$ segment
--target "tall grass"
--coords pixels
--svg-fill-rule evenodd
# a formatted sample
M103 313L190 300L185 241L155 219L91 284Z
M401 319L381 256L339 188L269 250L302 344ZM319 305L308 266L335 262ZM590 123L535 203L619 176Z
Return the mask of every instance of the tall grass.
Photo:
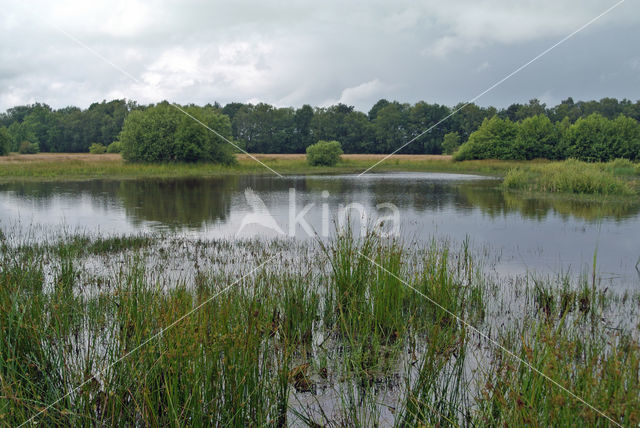
M199 264L193 281L178 279L170 285L149 268L154 247L167 244L163 237L91 238L71 235L55 242L9 245L9 238L0 242L0 425L15 426L28 420L49 426L101 425L118 426L283 426L291 424L369 426L394 424L398 426L609 425L610 421L529 368L530 364L623 425L636 425L640 417L640 354L635 319L612 330L606 320L618 311L637 313L640 299L615 299L589 279L574 288L567 277L560 285L537 280L511 301L485 281L467 244L457 251L438 242L424 249L369 234L361 239L344 232L308 253L298 252L296 261L264 267L244 279L240 271L211 269ZM213 243L189 242L188 260L209 245L217 258L246 244L256 260L246 260L251 267L267 257L270 249L286 250L284 245L270 247L258 242ZM96 292L89 269L97 254L118 267L100 272L110 280ZM486 333L528 362L524 365L477 335L470 326ZM201 309L183 317L205 302Z
M515 168L510 170L504 178L503 185L507 189L537 192L581 194L592 195L612 195L627 196L633 195L637 193L628 182L615 176L611 170L615 171L617 167L605 168L600 164L591 164L575 160L569 160L562 162L557 162L523 168Z

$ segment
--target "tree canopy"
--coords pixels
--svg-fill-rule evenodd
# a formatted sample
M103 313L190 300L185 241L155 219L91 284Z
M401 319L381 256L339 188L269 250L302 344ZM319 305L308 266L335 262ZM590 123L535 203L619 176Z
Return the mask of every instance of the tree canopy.
M587 160L608 159L612 156L637 159L637 125L640 118L640 101L618 100L614 98L604 98L598 101L578 101L569 98L550 108L536 98L524 104L516 103L502 109L462 103L451 107L422 101L412 104L381 99L366 113L344 104L321 107L277 107L263 103L256 104L235 102L222 106L214 102L202 107L189 106L227 118L230 132L227 136L250 153L305 153L307 147L320 140L339 140L345 153L391 153L415 138L399 152L437 154L452 150L456 145L452 135L458 134L462 152L456 157L496 157L512 159L552 158L560 159L572 156ZM93 104L86 109L67 107L55 110L43 103L14 107L0 114L0 127L6 127L10 139L9 151L17 151L24 141L37 146L43 152L88 152L92 143L108 146L117 140L127 118L157 106L146 106L125 100L112 100ZM176 158L192 159L201 157L202 135L192 131L189 135L199 141L187 145L182 135L182 153L171 153ZM446 134L452 134L445 145ZM166 119L177 120L173 115Z
M204 161L229 164L234 162L231 145L202 125L204 124L226 138L231 139L231 125L228 117L209 107L199 107L193 106L182 108L188 115L166 102L148 108L143 111L135 111L128 115L119 137L123 158L130 161L145 162L181 161L188 162Z

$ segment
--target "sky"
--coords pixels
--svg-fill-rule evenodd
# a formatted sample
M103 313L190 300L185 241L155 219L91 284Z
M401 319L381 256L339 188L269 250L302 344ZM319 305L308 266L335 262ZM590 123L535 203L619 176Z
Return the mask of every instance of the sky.
M43 102L57 108L73 105L85 108L97 101L125 98L144 104L164 100L181 103L264 102L279 106L325 106L341 102L366 112L380 98L412 103L420 101L450 105L471 100L620 1L567 0L345 1L192 1L30 1L4 0L0 17L0 111L20 104ZM640 1L624 0L618 6L476 100L478 104L502 107L536 98L551 106L570 96L580 101L608 97L640 100Z

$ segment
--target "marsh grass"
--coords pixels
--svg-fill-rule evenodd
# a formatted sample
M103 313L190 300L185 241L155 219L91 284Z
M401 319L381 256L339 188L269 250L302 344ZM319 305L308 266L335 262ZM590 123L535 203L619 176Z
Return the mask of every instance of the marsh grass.
M45 180L126 179L143 178L156 178L209 177L239 174L272 174L265 166L246 156L239 156L237 165L233 166L205 163L165 163L147 164L127 163L117 156L95 156L67 154L63 159L51 159L43 155L31 158L25 156L14 159L10 157L0 164L0 181L8 182L34 180L40 181ZM532 164L524 162L486 160L482 161L452 162L448 156L400 155L383 162L370 172L400 171L451 172L492 175L504 175L510 168ZM333 167L321 166L310 167L303 156L275 155L256 155L261 162L282 174L325 174L360 173L385 156L383 155L343 155L342 160Z
M523 168L515 168L508 171L503 182L503 187L512 190L519 190L531 192L576 194L581 195L627 196L633 196L637 194L636 190L629 183L618 176L629 170L629 162L617 160L607 164L592 164L575 160L569 160L562 162L557 162Z
M530 424L569 426L580 424L607 426L609 421L470 331L470 325L489 334L528 362L623 425L638 424L640 401L640 353L634 317L611 330L608 315L625 310L637 314L640 298L615 298L586 276L575 286L568 276L558 284L540 280L526 286L526 298L507 302L489 302L501 298L483 278L467 242L458 250L436 242L424 249L369 234L361 239L345 232L317 246L306 256L297 249L297 263L282 257L279 265L265 266L244 279L240 270L209 269L196 255L210 247L217 261L228 251L234 259L243 244L247 249L245 272L276 251L287 251L284 243L270 246L259 242L190 242L185 258L198 266L193 280L177 280L168 288L161 272L150 272L149 254L173 241L166 237L142 236L108 238L70 235L51 242L9 244L12 239L2 238L0 247L0 425L16 426L30 419L47 426L284 426L288 424L370 426L390 424L400 426L461 426ZM108 284L95 293L84 293L92 278L85 263L97 254L119 267L102 273L109 276ZM206 301L202 309L172 324ZM159 257L181 257L176 251Z

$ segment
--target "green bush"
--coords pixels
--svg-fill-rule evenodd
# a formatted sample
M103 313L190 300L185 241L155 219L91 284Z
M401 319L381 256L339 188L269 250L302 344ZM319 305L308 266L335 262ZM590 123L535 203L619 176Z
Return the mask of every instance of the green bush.
M40 152L39 145L38 143L32 143L28 141L24 141L19 145L18 152L21 154L35 154Z
M166 102L145 109L133 111L127 116L119 140L122 145L122 155L125 160L136 162L192 162L203 161L227 164L235 163L231 145L203 125L204 124L229 140L232 138L231 125L228 116L219 113L214 108L193 106L184 108L184 113Z
M115 141L113 142L107 146L107 153L121 153L122 147L122 143L119 141Z
M306 152L307 162L313 166L335 166L340 159L343 152L341 145L338 141L325 141L321 140L314 144L307 147Z
M100 143L92 143L89 148L89 152L92 154L103 154L107 152L107 147Z
M5 156L9 154L10 146L12 140L8 132L6 127L0 127L0 156Z
M491 119L484 119L479 129L471 134L468 141L461 146L454 156L454 160L460 161L464 160L481 159L516 159L517 155L514 148L518 130L518 124L513 122L508 119L502 119L494 115Z
M459 148L460 144L460 137L458 132L451 132L444 135L442 146L442 150L444 154L452 154Z
M546 115L537 115L525 119L518 124L517 134L514 142L512 158L520 160L529 160L539 158L552 159L556 159L557 147L561 137L559 130Z

